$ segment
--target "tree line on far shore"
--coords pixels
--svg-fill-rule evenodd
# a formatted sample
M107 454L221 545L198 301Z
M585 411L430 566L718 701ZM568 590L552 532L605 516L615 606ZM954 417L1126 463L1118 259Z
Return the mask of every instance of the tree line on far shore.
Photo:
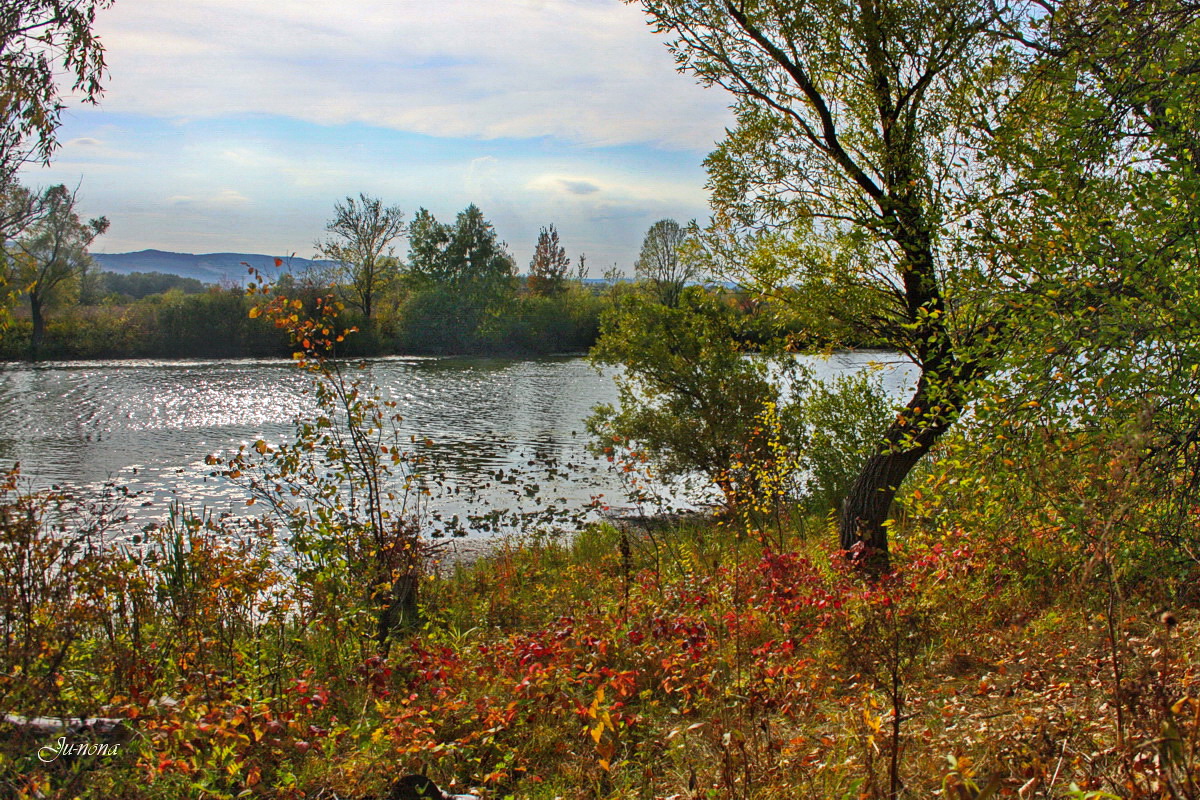
M295 271L284 261L276 289L310 306L331 288L344 305L340 323L358 329L344 344L345 355L418 354L475 354L520 355L586 351L597 341L603 315L625 294L642 291L673 304L686 284L701 284L702 274L688 252L689 230L670 218L657 221L647 231L632 281L625 280L615 265L599 280L589 280L586 254L570 258L554 224L541 229L525 275L519 274L516 260L477 205L471 204L451 222L441 222L423 207L408 221L399 208L363 194L336 204L324 238L315 245L318 260ZM5 243L0 256L8 291L0 310L0 360L153 357L264 357L290 354L288 338L263 321L249 317L250 302L239 284L218 285L160 272L120 274L98 270L87 250L108 227L107 219L81 220L75 193L60 185L37 192L13 183L2 195ZM750 339L765 340L790 331L801 344L872 344L869 337L831 322L816 324L791 308L783 318L776 307L720 285L710 285L705 289L749 321ZM396 242L408 238L407 258L397 256Z

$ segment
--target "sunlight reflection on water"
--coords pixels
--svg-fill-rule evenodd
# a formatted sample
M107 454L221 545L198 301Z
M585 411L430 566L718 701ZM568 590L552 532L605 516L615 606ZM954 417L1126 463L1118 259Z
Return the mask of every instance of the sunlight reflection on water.
M188 361L67 362L0 366L0 463L20 462L23 475L38 485L62 484L90 490L110 480L139 493L140 517L161 516L172 500L218 513L243 510L244 492L223 478L213 478L204 458L211 453L226 453L261 437L273 442L291 438L293 419L310 415L315 407L309 377L287 360ZM481 358L392 358L368 361L368 373L398 405L404 434L433 444L420 445L450 488L473 489L497 503L511 503L510 487L500 485L495 476L534 461L555 460L565 473L545 487L547 496L580 505L601 492L612 505L622 504L619 482L587 454L584 420L596 404L615 401L616 393L610 375L601 375L582 358L561 357L524 360ZM826 361L813 360L820 374L855 370L889 355L841 352ZM912 373L910 367L887 370L884 383L894 392L902 392Z

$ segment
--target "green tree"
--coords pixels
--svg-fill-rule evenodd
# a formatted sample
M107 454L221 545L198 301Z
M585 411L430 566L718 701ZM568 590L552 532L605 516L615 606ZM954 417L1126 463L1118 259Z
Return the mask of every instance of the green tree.
M783 422L787 449L798 450L795 402L809 378L792 356L783 352L747 357L745 318L730 302L699 287L688 287L672 307L642 293L626 293L602 319L600 337L590 356L594 363L623 367L617 378L619 406L599 406L587 424L601 451L613 457L625 448L646 455L666 478L675 478L700 473L720 489L730 509L757 495L763 466L777 459L760 418L771 407Z
M84 102L95 103L101 93L105 67L103 46L92 30L97 12L112 5L113 0L11 0L0 5L0 188L8 185L21 165L31 158L44 163L48 162L57 144L55 136L63 107L58 82L63 73L69 76L71 87Z
M515 262L507 251L505 243L499 240L491 223L486 220L478 207L472 204L457 216L446 251L452 281L474 293L486 296L509 288L516 273Z
M843 549L866 549L875 568L887 568L887 516L900 483L961 414L981 367L975 348L990 336L990 329L958 316L952 289L958 262L951 213L968 198L973 165L967 146L977 133L976 104L993 96L1003 82L1002 46L988 34L997 14L990 5L967 0L821 2L641 0L658 32L665 34L681 68L734 94L737 125L707 160L717 225L732 229L783 227L803 233L821 249L842 254L841 262L861 287L886 301L893 323L884 326L886 344L906 353L921 370L915 393L865 462L842 504L838 528Z
M639 257L635 264L635 273L638 279L649 282L662 303L668 306L677 306L682 291L687 281L694 279L698 273L695 261L684 254L682 248L687 238L686 232L674 219L663 219L654 223L645 234Z
M541 228L529 269L529 288L537 294L552 295L560 294L565 285L566 276L571 263L559 241L559 234L552 223L549 228Z
M416 213L413 220L409 225L409 242L408 273L416 282L424 284L438 284L451 282L453 278L451 265L447 255L447 249L451 240L452 229L440 222L426 209L422 207Z
M986 184L991 199L977 219L975 249L1007 285L1020 288L1007 294L1016 319L993 370L998 375L977 415L985 431L999 435L987 446L1012 463L1036 461L1061 442L1038 441L1042 431L1054 431L1078 453L1095 452L1105 461L1132 441L1138 442L1137 479L1153 501L1139 508L1162 515L1142 528L1179 546L1163 553L1183 554L1196 543L1182 538L1200 481L1200 378L1195 365L1200 363L1200 284L1195 269L1200 227L1200 55L1200 10L1190 3L1163 0L1146 4L1046 2L1044 15L998 25L998 33L1014 43L1013 98L990 136L985 174L1004 173Z
M345 203L335 203L335 214L326 229L330 237L315 245L318 255L333 262L337 281L348 287L350 300L363 314L369 324L373 317L378 296L394 281L399 271L392 243L406 231L402 211L396 206L384 207L381 200L360 193L359 200L347 197Z
M468 351L484 343L503 348L501 343L493 341L500 329L499 318L515 287L515 262L479 209L473 204L458 214L453 227L440 223L424 208L418 211L409 229L409 276L418 293L409 300L405 324L408 329L407 338L426 350Z
M11 308L20 293L21 287L16 285L16 265L6 244L21 234L42 211L41 196L15 182L6 185L0 184L0 333L9 327L11 320Z
M472 204L458 214L453 227L441 223L426 209L420 208L409 227L409 274L419 282L450 285L463 289L486 289L510 283L515 274L515 264L504 243L499 240L491 223L486 220L478 207Z
M28 298L32 323L31 358L36 359L44 339L47 312L57 303L72 295L92 262L87 250L93 241L108 229L109 221L103 217L82 221L76 210L76 195L61 184L46 189L39 200L42 210L39 216L8 249L16 273L16 281Z

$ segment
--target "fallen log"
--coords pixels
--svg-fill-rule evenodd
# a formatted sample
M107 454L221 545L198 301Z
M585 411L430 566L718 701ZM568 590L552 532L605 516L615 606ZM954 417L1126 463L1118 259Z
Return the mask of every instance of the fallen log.
M400 778L392 786L386 800L479 800L473 795L450 794L444 791L425 775L408 775Z
M40 739L56 736L68 736L79 739L88 739L103 743L116 744L125 744L133 738L134 732L123 719L109 718L37 717L29 717L13 714L2 714L0 718L0 736L4 736L5 729L11 729L10 737L14 735L34 739Z

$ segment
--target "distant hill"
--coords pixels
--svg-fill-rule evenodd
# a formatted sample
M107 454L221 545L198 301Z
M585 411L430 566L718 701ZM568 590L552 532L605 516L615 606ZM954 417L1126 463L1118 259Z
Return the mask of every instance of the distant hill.
M124 275L136 272L144 273L159 272L195 279L207 284L226 282L244 284L248 276L247 265L254 267L268 277L274 277L289 270L298 273L317 263L308 259L283 257L283 267L276 267L276 257L268 255L236 253L187 254L153 250L144 250L130 253L92 253L92 257L100 269Z

